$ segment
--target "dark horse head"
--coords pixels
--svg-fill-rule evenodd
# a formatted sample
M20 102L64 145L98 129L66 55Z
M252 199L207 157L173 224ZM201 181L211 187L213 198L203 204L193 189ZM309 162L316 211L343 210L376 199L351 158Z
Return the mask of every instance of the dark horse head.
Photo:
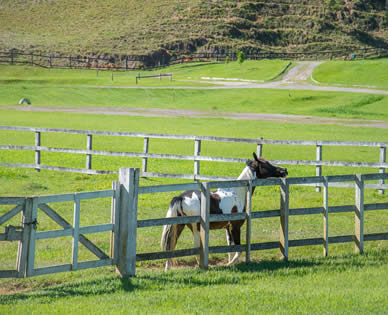
M256 154L254 152L253 154L254 160L247 160L246 164L256 176L256 178L282 177L286 177L288 174L287 169L282 167L276 166L272 164L268 161L263 158L258 158Z

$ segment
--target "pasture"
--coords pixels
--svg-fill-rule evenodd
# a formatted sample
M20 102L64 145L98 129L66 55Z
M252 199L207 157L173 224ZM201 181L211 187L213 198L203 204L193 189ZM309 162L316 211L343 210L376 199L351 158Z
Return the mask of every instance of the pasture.
M168 273L162 272L164 261L138 263L138 277L120 280L111 267L25 279L0 279L0 312L91 312L95 313L132 312L168 313L173 311L185 313L265 313L283 313L286 309L291 313L383 313L387 307L385 296L388 287L384 278L387 271L388 241L366 242L364 255L353 255L353 244L329 244L329 258L322 258L322 247L315 246L290 249L290 262L279 261L279 250L260 251L252 256L254 263L223 267L228 255L220 254L212 255L210 259L211 268L207 273L192 267L196 265L194 257L178 259L177 267ZM186 117L171 118L94 115L48 112L22 112L1 109L0 125L6 125L179 134L192 134L246 138L324 140L388 141L386 129L332 125L310 125L210 118L195 119ZM50 96L42 87L37 89L37 99L51 98L47 105L56 106L65 104L67 94L69 106L96 106L102 99L113 106L128 97L122 106L138 106L151 103L155 107L164 107L173 93L180 94L179 106L209 110L211 106L238 111L262 111L263 107L254 108L254 99L260 99L262 95L271 111L296 113L305 101L301 99L297 107L281 101L288 98L282 91L227 90L214 94L214 90L186 91L152 91L152 98L147 95L150 91L126 90L115 99L109 89L87 89L87 97L68 93L82 88L68 88L65 93L56 87L45 88L54 93ZM24 196L74 192L111 188L111 182L118 177L114 175L91 176L78 174L5 168L0 168L0 196ZM71 259L71 241L67 236L53 243L45 240L38 244L37 265L42 266L66 262ZM159 193L151 196L143 195L139 200L139 219L165 217L169 201L176 193ZM294 217L290 219L290 239L305 237L319 237L322 233L322 219L320 215ZM299 147L264 146L263 156L269 159L314 159L315 150ZM324 152L326 158L347 161L378 161L377 149L339 149L334 147ZM219 156L250 158L255 148L248 145L226 144L215 146L210 143L204 143L201 154L215 154ZM83 224L97 224L110 219L110 200L102 199L85 205L81 218ZM322 194L309 187L293 187L291 193L290 208L322 206ZM255 241L271 241L279 239L279 219L262 219L254 222L252 229ZM258 211L279 208L279 190L272 187L256 189L253 199L253 210ZM94 148L104 150L141 150L143 141L96 137L93 144ZM329 214L331 236L354 233L354 215L349 213ZM151 143L150 152L191 154L194 144L183 141L172 142L160 140ZM159 251L160 227L145 229L138 233L137 247L143 252ZM311 112L324 105L334 106L332 100L356 102L363 96L349 93L334 93L333 98L321 104L314 97L316 92L294 92L302 98L309 98ZM387 232L388 213L384 210L366 214L365 233ZM200 166L211 174L237 177L244 165L208 162ZM149 166L150 170L180 173L193 168L193 163L182 161L174 163L151 159ZM85 148L85 138L77 136L66 137L58 135L42 138L44 145L54 145L58 142L70 148ZM348 204L354 203L354 189L331 188L329 205ZM52 163L61 162L73 167L83 167L84 159L61 154L42 154L42 162ZM95 157L93 162L100 166L108 165L141 167L141 159ZM0 144L33 144L33 134L18 134L10 132L0 132ZM1 244L0 266L14 267L17 244ZM19 151L1 151L1 161L33 162L33 154ZM1 85L1 106L9 105L12 89L33 88L26 83ZM324 167L324 175L376 172L378 170L364 169ZM290 177L314 175L314 167L289 167ZM182 180L143 178L139 185L153 185L186 182ZM367 190L365 197L367 203L387 202L387 195L380 195L374 190ZM211 231L210 245L225 245L224 231ZM192 246L191 232L185 230L177 248L188 248ZM108 232L91 237L107 251L109 244ZM66 202L59 206L60 213L71 221L73 210L71 204ZM233 106L233 101L245 95L253 100L251 107L238 103ZM46 217L40 216L39 229L56 228ZM386 121L385 106L381 105L375 117ZM89 254L80 247L80 260L89 259ZM360 110L359 118L371 118ZM7 207L0 207L0 215ZM348 117L348 113L341 113L343 118ZM387 102L385 97L377 102Z

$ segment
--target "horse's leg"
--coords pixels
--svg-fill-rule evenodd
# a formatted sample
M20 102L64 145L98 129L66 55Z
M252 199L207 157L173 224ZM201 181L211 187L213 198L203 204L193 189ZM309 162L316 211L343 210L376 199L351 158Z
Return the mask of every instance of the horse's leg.
M176 238L175 245L178 240L185 226L184 224L179 224L181 225L177 225ZM165 267L165 271L169 270L172 266L173 264L173 260L172 258L168 258L166 261ZM172 250L176 249L175 248L171 249Z
M200 246L200 238L199 225L196 223L192 223L194 224L188 225L193 234L194 242L194 248L199 248ZM196 255L196 258L198 265L200 261L200 256L198 255Z
M231 225L228 225L226 228L226 237L228 246L232 245L233 240L231 232ZM232 258L232 253L230 252L228 252L228 262L229 264Z
M231 232L234 244L236 245L240 245L240 237L241 227L244 221L240 222L241 221L236 221L232 223ZM228 264L228 265L237 264L239 259L240 253L241 252L236 252L233 258Z

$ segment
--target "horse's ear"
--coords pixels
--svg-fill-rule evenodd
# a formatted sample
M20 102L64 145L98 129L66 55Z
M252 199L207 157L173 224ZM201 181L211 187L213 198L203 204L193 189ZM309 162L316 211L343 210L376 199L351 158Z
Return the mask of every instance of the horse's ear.
M255 152L253 152L253 156L256 161L259 161L257 156Z

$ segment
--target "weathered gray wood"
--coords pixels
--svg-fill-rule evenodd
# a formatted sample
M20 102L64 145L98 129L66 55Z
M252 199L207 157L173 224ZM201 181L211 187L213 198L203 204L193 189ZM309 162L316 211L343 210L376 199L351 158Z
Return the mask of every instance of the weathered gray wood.
M11 219L16 215L22 211L24 207L24 205L18 205L0 217L0 226Z
M323 213L323 207L315 207L311 208L301 208L289 209L289 215L293 216L294 215L304 215L319 214Z
M322 245L323 243L323 239L321 238L312 238L310 239L290 240L289 241L289 247L310 246L315 245Z
M199 223L200 221L200 216L188 216L184 217L171 217L158 219L138 220L137 223L137 227L140 228L156 226L170 225L175 224L180 224Z
M114 191L111 189L107 190L93 191L87 192L74 193L76 199L83 200L91 199L104 198L111 197L114 195Z
M266 186L271 186L280 185L281 181L281 179L279 178L270 178L268 179L256 179L252 181L252 185L253 187Z
M372 234L365 234L364 237L364 241L369 241L384 240L388 240L388 233L376 233Z
M356 205L355 214L355 252L360 253L364 252L363 246L364 232L364 182L361 176L357 176L355 188L355 198L356 202L355 207Z
M114 196L112 198L111 221L113 225L113 229L111 233L110 248L111 257L113 258L114 265L117 265L118 261L119 247L119 222L120 200L120 182L116 181L112 183L112 188L115 192Z
M287 179L282 179L282 183L280 186L281 197L280 214L280 247L281 255L284 260L288 260L288 236L289 214L289 185Z
M324 178L323 195L323 254L326 258L328 255L328 239L329 235L328 224L328 215L329 211L328 194L328 182L326 177Z
M252 226L251 222L252 218L252 191L253 191L251 182L250 182L247 193L246 202L246 263L249 263L251 259L251 230Z
M17 278L18 276L18 272L15 270L0 270L0 278Z
M244 211L243 213L239 213L223 214L218 214L210 215L209 218L209 222L221 222L228 221L245 220L247 217L247 215Z
M119 256L117 268L121 276L135 276L136 264L136 242L137 220L137 200L140 170L131 168L121 168L119 172L119 177L121 186L120 199L120 220L119 235L120 233L119 242Z
M24 197L0 197L0 205L23 205L25 202L26 198Z
M199 190L200 188L200 184L196 183L191 183L187 184L179 184L163 185L147 186L139 187L139 191L138 192L139 194L154 193L165 192L178 191L195 190Z
M32 208L31 211L31 218L30 216L31 221L23 223L26 225L30 226L29 233L29 239L27 265L27 277L33 276L34 274L35 251L35 243L36 225L35 225L31 223L36 222L37 218L38 202L37 197L31 197L33 198L28 198L26 199L31 199L30 203Z
M203 269L207 269L208 267L209 241L209 233L210 223L209 219L210 215L210 191L208 183L201 183L201 211L200 234L200 267Z
M91 168L92 170L92 154L87 154L86 157L86 169L90 170ZM88 134L87 137L87 150L90 151L92 150L92 135Z
M38 131L36 131L35 134L35 145L36 147L40 147L41 145L41 133ZM39 165L41 161L40 150L35 150L35 164L38 165ZM38 172L40 172L40 169L38 168L35 170Z
M249 186L249 181L247 180L238 180L234 179L236 180L226 181L219 181L209 182L208 185L209 189L220 188L228 188L241 187L245 187Z
M0 163L0 166L11 167L29 168L36 169L36 168L50 170L56 171L71 172L87 174L99 175L100 173L101 175L108 174L115 174L119 172L115 171L95 170L88 170L76 168L60 167L56 166L40 165L33 164L19 163Z
M67 236L72 236L73 232L73 229L71 228L67 228L69 229L55 230L45 231L37 232L36 235L36 240L44 239L48 239Z
M313 146L317 145L328 146L338 146L383 147L388 147L388 142L381 142L339 141L319 141L297 140L275 140L257 139L235 138L188 135L177 135L155 134L145 133L123 132L102 131L84 130L65 129L53 128L17 127L18 126L0 126L0 130L23 131L38 132L50 132L59 133L92 135L113 136L139 137L142 138L147 137L152 138L171 139L194 140L225 142L247 143L256 144L265 144L288 145L302 145Z
M77 269L78 259L79 232L80 214L80 200L76 198L74 202L74 206L73 225L72 246L72 270L76 270Z
M22 239L18 244L18 250L16 267L18 275L16 276L19 278L23 278L26 274L27 263L29 242L30 233L31 225L26 224L27 222L31 222L32 210L32 202L31 198L26 198L24 204L23 212L22 213L21 220L23 228L23 232Z
M149 137L146 137L144 138L143 153L148 154L149 148ZM148 158L144 157L142 160L142 172L147 172L148 168Z
M52 219L58 224L65 229L69 229L67 228L73 229L72 225L54 211L52 208L45 204L39 204L39 208L43 211ZM80 234L79 237L79 242L80 242L95 255L100 259L104 259L108 258L108 256L87 238L84 235Z
M197 255L201 252L199 248L192 248L190 249L176 250L172 251L168 251L149 253L145 253L137 254L136 256L136 260L139 261L151 260L164 259L189 256Z
M44 275L49 274L57 273L66 272L72 271L72 265L70 264L64 264L62 265L58 265L40 268L36 268L34 271L34 276Z
M63 194L59 195L55 195L39 196L38 198L38 202L40 208L41 204L51 203L64 202L70 201L74 201L75 197L75 194Z
M200 156L201 148L201 140L195 140L194 156ZM194 176L198 176L200 173L200 162L199 160L195 160L194 163Z
M388 209L388 203L375 203L373 204L364 204L364 211L379 210L384 210Z
M351 212L355 212L355 205L345 205L341 206L330 206L329 209L329 213L338 213Z
M113 224L109 223L105 223L107 224L94 225L92 226L80 227L79 229L79 233L82 234L100 233L105 232L109 232L113 230Z
M48 152L81 154L89 154L107 156L133 157L142 158L172 159L177 160L209 161L217 162L238 163L244 163L247 159L222 157L200 156L169 154L144 153L130 152L122 152L110 151L94 150L76 149L60 148L36 146L0 145L0 149L15 150L36 150ZM360 162L334 161L297 160L271 160L272 163L283 165L294 165L317 166L332 166L355 167L388 168L388 163ZM35 167L40 168L38 164L35 164Z
M242 252L246 250L246 245L231 245L229 246L210 246L209 249L209 254L223 253L236 252Z
M316 148L316 160L318 161L322 161L322 145L317 145ZM316 166L316 176L322 176L322 166L318 165L320 166ZM320 186L316 186L316 191L319 192L321 191L321 187Z
M380 163L386 163L386 147L380 147L380 154L379 159ZM385 173L385 168L380 168L378 172L382 174ZM378 181L380 185L384 185L385 183L386 182L382 179ZM379 189L378 192L380 195L384 194L384 189Z
M263 218L276 217L280 217L280 210L267 210L263 211L260 211L252 212L252 219Z
M333 236L328 238L330 244L340 243L353 242L354 240L354 235L344 235L340 236Z
M95 261L78 262L78 265L77 270L80 270L94 268L108 266L113 265L113 260L110 258L105 258L107 259L93 260Z
M280 245L279 246L279 242L264 242L262 243L257 243L251 244L251 250L254 251L263 250L274 249L278 249Z

